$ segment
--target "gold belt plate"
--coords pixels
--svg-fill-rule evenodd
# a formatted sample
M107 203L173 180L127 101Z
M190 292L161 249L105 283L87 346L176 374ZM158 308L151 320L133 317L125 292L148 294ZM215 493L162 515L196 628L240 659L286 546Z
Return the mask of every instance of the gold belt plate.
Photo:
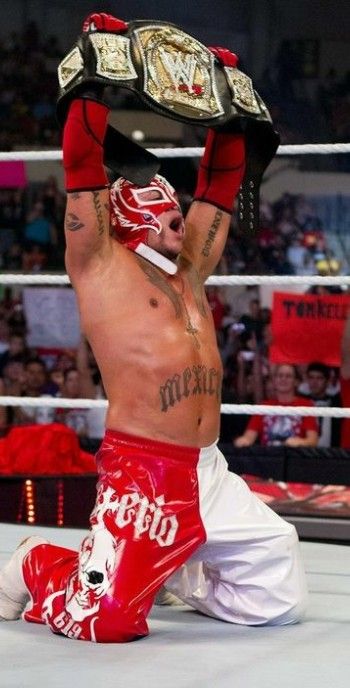
M214 56L205 46L182 31L174 27L168 27L153 25L137 28L134 33L144 72L144 92L157 103L182 116L198 119L218 116L225 114L219 99L214 69Z
M94 33L90 35L90 40L93 46L96 58L96 75L113 80L131 80L137 78L137 74L132 62L130 51L130 39L121 35L105 33Z
M80 51L78 47L74 47L66 56L59 65L58 70L58 76L59 84L62 89L66 88L78 75L83 69L84 65L82 56Z
M250 113L255 114L259 114L261 110L257 101L251 79L245 74L235 67L224 67L231 92L233 104Z

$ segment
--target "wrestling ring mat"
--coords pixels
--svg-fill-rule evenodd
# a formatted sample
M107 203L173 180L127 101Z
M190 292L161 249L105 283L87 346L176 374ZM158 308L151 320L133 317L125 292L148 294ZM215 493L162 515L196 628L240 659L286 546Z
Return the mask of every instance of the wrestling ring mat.
M310 600L304 623L295 626L273 627L249 627L237 626L203 616L188 607L153 607L149 620L150 636L139 641L123 644L96 644L88 642L76 642L54 634L45 626L15 621L0 624L0 685L4 688L37 688L41 686L60 688L74 684L86 688L136 688L163 685L170 688L294 688L299 685L311 688L347 688L349 684L350 658L350 547L308 542L302 542L301 547L306 569ZM39 534L60 545L77 548L85 532L73 529L41 528L34 526L0 525L0 567L4 563L18 542L29 534Z
M295 688L298 684L310 688L347 688L349 684L350 656L350 546L301 541L301 548L306 570L310 597L304 622L295 626L275 627L251 627L237 626L203 616L186 606L172 607L154 606L149 618L150 636L137 642L122 644L99 644L71 641L55 635L45 626L15 621L0 624L0 688L35 688L48 685L53 688L71 685L72 681L83 688L151 687L162 684L170 688ZM84 530L33 525L0 523L0 567L4 564L19 542L30 534L43 536L56 544L77 549L85 534ZM350 277L212 276L207 283L215 285L246 284L315 284L350 285ZM350 417L350 409L291 407L276 410L276 407L223 404L222 413L277 413L281 415L301 412L305 415ZM317 144L304 146L281 146L278 155L346 153L350 151L350 144ZM0 275L0 284L63 284L68 284L67 275ZM61 160L61 151L37 152L0 153L0 160ZM0 397L0 405L58 406L56 399ZM203 149L151 149L160 157L185 157L200 155ZM106 405L105 400L60 400L60 407L91 407ZM348 527L347 538L350 542L350 521L343 521L343 529Z

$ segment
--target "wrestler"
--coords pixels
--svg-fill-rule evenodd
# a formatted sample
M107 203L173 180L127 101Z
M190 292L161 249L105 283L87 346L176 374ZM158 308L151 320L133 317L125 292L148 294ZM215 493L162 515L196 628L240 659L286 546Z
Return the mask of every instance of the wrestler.
M103 642L125 642L148 634L147 617L157 592L163 586L202 613L234 623L255 625L294 623L300 619L305 606L306 590L296 531L250 492L243 480L228 471L226 462L216 445L219 433L222 368L211 314L203 285L217 264L224 249L235 199L245 167L245 140L243 134L209 130L192 205L184 221L174 188L159 175L143 188L121 178L110 189L103 164L102 147L109 109L90 93L72 99L64 128L63 153L68 196L65 222L67 270L77 295L82 325L100 369L108 400L107 430L96 460L99 479L96 503L90 518L91 528L78 553L31 538L21 545L1 573L0 614L3 619L18 618L30 596L24 619L48 625L54 632L73 638ZM94 14L85 21L83 28L123 32L128 25L108 15ZM230 51L216 49L217 59L232 65L238 60Z

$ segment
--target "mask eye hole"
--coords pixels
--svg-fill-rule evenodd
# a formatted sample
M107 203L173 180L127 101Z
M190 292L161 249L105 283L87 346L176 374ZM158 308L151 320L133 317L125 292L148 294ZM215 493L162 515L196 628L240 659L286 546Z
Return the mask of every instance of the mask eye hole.
M143 214L143 218L145 222L149 222L152 221L153 217L151 214L145 213Z

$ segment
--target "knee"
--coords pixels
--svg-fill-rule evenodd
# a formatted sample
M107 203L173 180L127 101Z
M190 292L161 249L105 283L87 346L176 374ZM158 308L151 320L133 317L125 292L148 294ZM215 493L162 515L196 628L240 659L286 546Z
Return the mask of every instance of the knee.
M300 549L300 545L297 531L293 525L286 523L286 557L282 569L283 573L281 577L280 587L277 591L277 597L282 601L281 612L274 617L269 623L273 625L277 625L294 624L300 622L304 618L308 603L308 594L305 571Z
M295 597L286 607L285 611L277 616L268 621L268 625L290 625L300 623L304 618L306 612L308 600L308 595L306 589L303 589L299 591L295 591Z

